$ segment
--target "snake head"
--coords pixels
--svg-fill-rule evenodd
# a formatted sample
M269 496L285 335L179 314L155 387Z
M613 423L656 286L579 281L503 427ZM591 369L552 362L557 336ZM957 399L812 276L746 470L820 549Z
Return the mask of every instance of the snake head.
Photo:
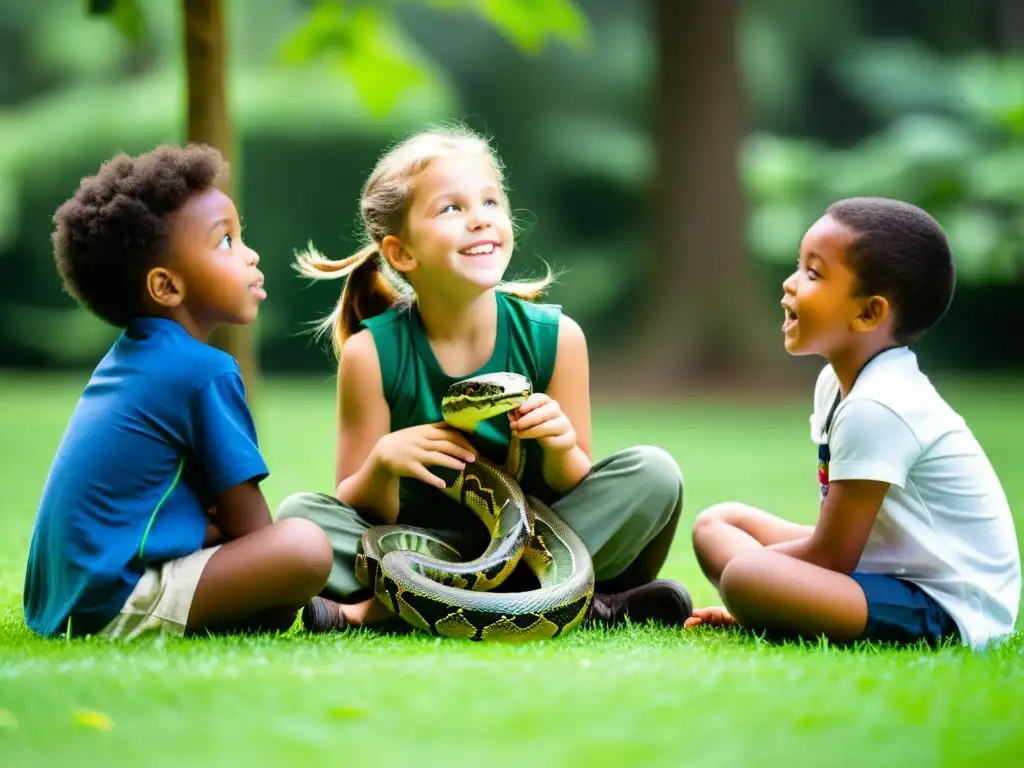
M501 372L476 376L461 380L451 385L442 400L441 409L444 421L455 428L465 431L474 431L477 423L517 408L532 394L532 384L528 378L520 374L508 372Z

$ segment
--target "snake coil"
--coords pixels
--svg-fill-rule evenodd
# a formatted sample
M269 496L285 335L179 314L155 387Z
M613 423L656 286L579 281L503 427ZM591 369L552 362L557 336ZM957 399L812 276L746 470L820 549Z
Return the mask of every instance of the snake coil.
M401 525L370 527L360 538L355 561L356 578L370 588L385 606L415 628L438 636L485 641L520 642L558 637L572 630L583 620L593 596L594 574L591 558L581 539L540 500L525 495L518 484L524 464L518 439L513 437L504 468L479 456L461 471L432 468L448 482L443 493L472 510L487 528L491 538L482 555L467 561L450 543L427 529ZM472 377L452 384L441 403L442 417L452 427L467 432L475 431L477 423L516 408L530 396L533 387L526 377L510 372ZM522 592L492 592L513 573L521 560L536 576L539 588Z

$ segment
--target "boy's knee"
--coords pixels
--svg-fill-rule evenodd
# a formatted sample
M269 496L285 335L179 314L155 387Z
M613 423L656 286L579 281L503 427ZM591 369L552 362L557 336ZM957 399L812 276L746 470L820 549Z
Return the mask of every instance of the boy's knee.
M333 566L333 547L327 535L316 523L300 518L288 518L274 523L278 553L289 571L304 580L308 578L311 583L317 584L317 592L326 582Z
M695 542L711 529L718 525L727 524L734 524L738 517L742 516L744 505L736 502L722 502L711 506L701 511L694 520L692 534Z

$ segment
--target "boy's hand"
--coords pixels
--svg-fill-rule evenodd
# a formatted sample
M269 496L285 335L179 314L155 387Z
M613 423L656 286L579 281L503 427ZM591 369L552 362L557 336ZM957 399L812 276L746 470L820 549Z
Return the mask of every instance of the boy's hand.
M441 466L461 471L466 464L475 460L475 451L463 434L442 422L415 426L387 434L379 439L372 453L378 465L395 477L411 477L441 489L445 488L445 482L426 468L430 466Z
M517 409L509 413L509 420L513 435L521 439L536 439L545 451L554 452L565 452L575 447L577 443L576 433L569 419L563 412L559 403L544 393L534 393Z
M214 516L207 519L220 533L222 540L231 541L268 526L273 522L269 508L258 482L254 480L248 480L228 489L218 497L214 505ZM210 534L209 524L206 532Z
M724 606L716 606L712 607L698 608L693 610L691 617L685 620L684 625L687 628L703 624L711 626L734 626L735 620Z
M212 519L208 519L206 525L206 531L203 543L203 548L208 548L224 542L224 537L218 526L214 523Z

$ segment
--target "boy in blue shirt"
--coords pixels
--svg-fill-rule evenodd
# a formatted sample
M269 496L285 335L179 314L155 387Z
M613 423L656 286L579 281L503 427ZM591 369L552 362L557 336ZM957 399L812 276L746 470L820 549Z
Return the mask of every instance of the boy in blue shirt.
M82 181L75 195L56 210L53 243L57 266L68 292L101 320L125 329L96 368L71 417L45 483L31 542L24 589L24 609L28 627L42 635L133 637L152 632L187 633L288 629L303 606L325 586L332 564L332 545L319 527L304 520L273 522L259 483L267 474L236 360L206 343L216 325L252 323L266 295L256 253L242 242L235 204L217 186L227 166L213 148L163 146L137 157L119 155Z

